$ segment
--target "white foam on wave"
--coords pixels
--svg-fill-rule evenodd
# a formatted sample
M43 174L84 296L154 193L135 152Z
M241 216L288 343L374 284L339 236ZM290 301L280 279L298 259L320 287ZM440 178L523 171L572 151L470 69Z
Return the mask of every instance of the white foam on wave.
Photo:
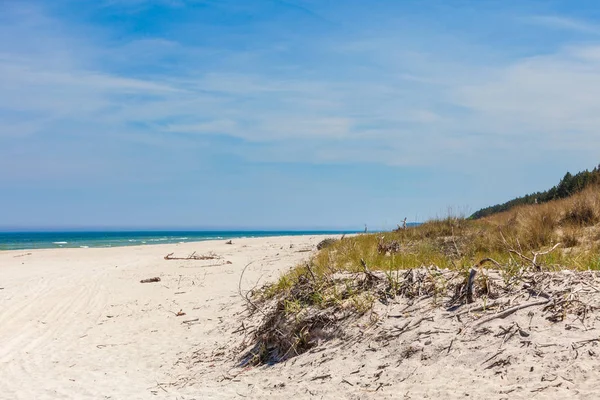
M68 242L64 241L61 241L57 242L53 242L53 244L61 245L64 244L68 244Z
M80 246L80 248L89 248L89 246Z

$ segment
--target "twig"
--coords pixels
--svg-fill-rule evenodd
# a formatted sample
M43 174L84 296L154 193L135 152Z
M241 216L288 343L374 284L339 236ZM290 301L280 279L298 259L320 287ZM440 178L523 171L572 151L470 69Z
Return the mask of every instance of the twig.
M244 267L240 276L239 282L238 285L238 292L240 296L241 297L256 310L260 311L265 317L267 315L255 304L251 301L247 295L245 297L242 293L241 285L244 274L248 266L249 266L255 261L251 261Z
M413 375L416 371L418 369L418 365L414 370L405 377L398 382L403 382Z
M504 318L513 313L521 309L527 308L533 306L540 305L548 303L551 299L541 300L536 302L528 303L516 306L513 307L493 315L489 317L479 321L473 326L474 328L479 326L492 320L500 318L500 319Z
M533 263L534 267L537 267L536 260L539 255L544 255L548 254L554 250L559 246L561 245L561 243L557 243L550 249L546 251L540 252L533 252L534 257L533 258Z
M371 272L367 266L366 262L361 257L360 262L363 268L364 273L366 274L369 279L374 280L380 280L380 278Z
M331 374L327 374L318 376L312 378L311 381L320 380L331 378Z
M312 278L314 282L315 280L316 282L316 278L314 274L310 265L310 263L306 263L306 267Z
M480 364L482 365L490 361L496 357L501 354L506 350L504 349L502 349L500 350L490 357Z
M161 384L156 381L158 387L162 389L165 393L169 393L168 392Z
M451 350L454 340L454 338L452 338L450 343L447 349L447 353L445 354L449 354Z
M532 259L513 249L508 249L509 253L512 253L517 255L523 259L530 262L534 265L535 265L533 260Z

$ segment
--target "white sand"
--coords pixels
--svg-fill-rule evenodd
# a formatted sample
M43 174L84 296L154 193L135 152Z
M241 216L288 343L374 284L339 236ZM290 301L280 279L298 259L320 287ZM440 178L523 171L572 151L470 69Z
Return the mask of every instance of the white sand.
M581 340L600 339L597 313L590 314L585 325L572 320L554 324L545 321L536 308L536 318L528 316L528 309L489 323L491 334L460 334L461 324L438 309L406 311L406 318L386 318L384 313L397 314L403 305L376 306L382 322L374 329L355 328L369 339L354 341L333 341L313 351L272 367L236 368L232 350L243 338L236 332L244 318L245 304L238 294L238 281L244 265L253 260L242 280L244 290L276 278L281 272L309 257L322 236L236 239L231 246L222 241L105 249L68 249L0 252L0 399L115 399L300 398L370 398L409 399L432 398L508 399L597 398L600 388L600 347L596 341L572 346ZM214 250L221 260L163 260L168 252L183 257L195 251L202 255ZM393 339L385 336L406 321L417 321L425 315L434 318ZM141 284L139 280L159 276L162 282ZM515 331L514 322L528 332L526 337ZM513 335L496 335L513 326ZM245 320L247 324L256 323L257 317ZM187 315L175 316L181 310Z
M234 240L232 245L225 244L225 240L193 243L96 249L59 249L0 252L0 376L0 399L138 399L157 398L152 390L158 390L157 395L169 398L177 398L157 387L157 382L165 382L179 357L202 344L211 345L223 338L218 325L233 319L233 314L242 310L241 300L237 293L240 273L247 262L254 261L245 274L244 287L270 279L276 279L280 271L308 257L307 249L314 249L321 237L315 236L284 237ZM212 251L221 256L221 260L193 261L163 260L166 254L175 252L175 256L186 256L195 251L200 255ZM162 282L141 284L140 279L159 276ZM181 322L199 318L199 323L190 325ZM187 314L179 317L174 314L181 310Z

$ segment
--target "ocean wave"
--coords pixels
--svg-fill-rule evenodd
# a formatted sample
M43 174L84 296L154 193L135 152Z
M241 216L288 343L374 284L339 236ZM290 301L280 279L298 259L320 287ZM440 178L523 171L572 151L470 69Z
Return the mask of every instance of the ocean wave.
M80 246L80 248L89 248L89 246Z
M59 245L68 244L68 242L64 241L60 241L56 242L53 242L53 244L55 244Z

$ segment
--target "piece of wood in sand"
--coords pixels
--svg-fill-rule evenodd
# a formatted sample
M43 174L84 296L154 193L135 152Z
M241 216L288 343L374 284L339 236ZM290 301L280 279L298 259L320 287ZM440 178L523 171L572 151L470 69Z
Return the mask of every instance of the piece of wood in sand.
M474 324L473 327L477 327L483 324L498 318L500 319L504 318L513 313L524 308L545 304L549 302L549 299L533 302L519 305L508 309L481 320Z
M161 281L160 277L154 277L152 278L144 279L139 282L141 283L148 283L159 282Z

